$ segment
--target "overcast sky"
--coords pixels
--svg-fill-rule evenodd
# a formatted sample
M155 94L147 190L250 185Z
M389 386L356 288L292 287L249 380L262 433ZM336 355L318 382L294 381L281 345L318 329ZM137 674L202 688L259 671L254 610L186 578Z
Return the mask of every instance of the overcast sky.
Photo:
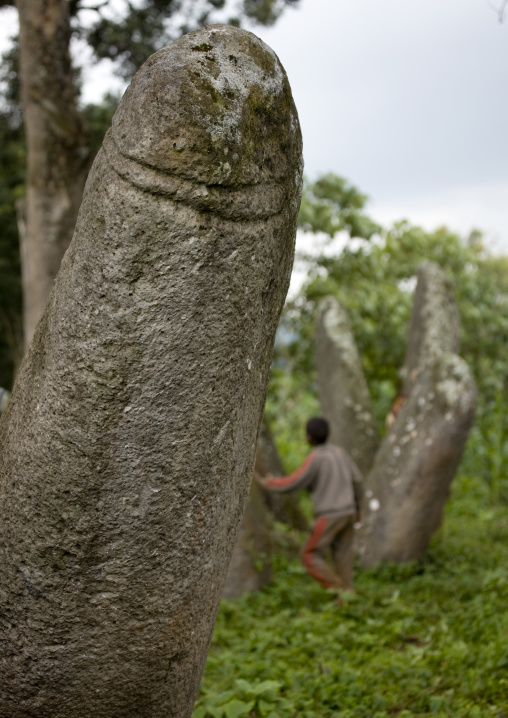
M287 12L276 28L258 33L276 50L288 73L302 123L306 172L311 179L329 170L347 177L371 197L370 211L382 222L404 217L431 228L443 222L464 233L474 226L487 230L491 241L508 252L508 21L501 25L488 0L302 0L301 10Z
M465 234L474 226L485 230L493 247L508 252L508 21L501 25L489 0L302 0L299 10L288 10L273 29L253 29L277 52L288 74L302 124L306 173L312 180L328 170L347 177L371 197L370 212L382 224L405 217L430 229L444 223ZM85 99L98 99L111 80L106 67L86 74Z

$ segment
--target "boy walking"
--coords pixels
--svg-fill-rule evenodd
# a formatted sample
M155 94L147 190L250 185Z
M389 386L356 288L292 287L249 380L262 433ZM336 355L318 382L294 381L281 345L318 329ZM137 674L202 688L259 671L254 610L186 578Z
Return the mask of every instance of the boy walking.
M361 473L346 451L327 442L329 431L328 422L322 418L311 418L306 425L307 442L314 448L301 467L288 477L270 477L262 479L256 475L256 480L266 489L277 492L289 492L307 488L311 492L316 520L311 533L303 549L303 562L307 572L324 587L353 591L353 548L354 524L360 520L361 501L363 493ZM328 564L327 559L331 552L335 569Z

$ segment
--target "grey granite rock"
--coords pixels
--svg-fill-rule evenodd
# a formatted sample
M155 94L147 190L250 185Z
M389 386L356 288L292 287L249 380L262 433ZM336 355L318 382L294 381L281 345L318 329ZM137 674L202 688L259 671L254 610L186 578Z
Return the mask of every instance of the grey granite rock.
M373 412L371 398L347 313L334 297L330 296L322 300L318 308L316 340L316 358L320 401L322 413L330 423L330 441L343 447L350 455L363 473L367 472L371 467L380 441L379 432Z
M400 375L403 380L403 394L409 396L418 376L419 370L433 360L435 356L444 353L459 353L459 333L460 323L457 305L454 298L452 285L439 266L431 262L424 262L418 269L405 361Z
M237 540L229 567L223 594L223 598L232 599L238 597L244 593L260 589L271 580L271 558L274 521L284 523L298 530L308 530L308 523L299 505L297 496L293 494L279 494L263 488L253 481ZM255 462L255 472L262 477L269 475L283 476L285 472L275 444L267 423L263 419L259 432Z
M152 56L140 69L123 99L89 177L74 236L0 426L0 714L4 718L168 718L190 716L252 476L256 436L263 408L275 330L289 283L301 186L301 134L287 78L275 54L251 33L230 27L212 26L186 36Z
M410 396L384 440L367 480L367 497L365 503L363 537L360 543L360 554L363 565L375 565L384 560L404 562L422 557L425 553L433 533L440 524L442 512L465 445L474 416L476 392L473 377L465 362L457 356L449 353L439 356L421 372Z
M420 558L426 553L432 535L441 523L444 506L473 422L476 402L476 386L471 370L457 354L459 324L458 313L451 289L439 267L427 261L420 269L414 300L405 366L407 399L387 433L376 456L374 464L366 480L366 496L363 525L359 543L361 560L364 565L375 565L384 560L403 562Z
M308 522L300 507L297 494L282 494L260 488L266 505L276 521L283 523L297 530L304 531L309 528ZM260 476L265 477L269 475L276 476L285 476L286 472L274 441L273 437L265 419L261 425L259 432L255 465L255 469Z

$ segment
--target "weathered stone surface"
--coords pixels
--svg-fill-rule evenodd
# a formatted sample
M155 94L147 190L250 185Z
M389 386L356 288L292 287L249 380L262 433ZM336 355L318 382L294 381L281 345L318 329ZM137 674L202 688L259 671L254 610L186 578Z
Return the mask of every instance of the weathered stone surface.
M322 300L318 309L318 316L316 338L316 356L318 375L319 394L322 412L330 424L330 441L343 447L351 456L362 472L368 471L372 465L380 441L378 428L373 413L371 399L347 313L333 296L329 296Z
M229 567L222 597L229 599L237 598L244 593L258 590L268 583L271 577L271 567L270 562L271 544L270 537L271 521L259 487L255 482L253 482L238 536Z
M476 391L473 377L465 362L456 355L446 353L436 358L420 372L410 396L384 440L368 478L360 553L363 565L375 565L384 560L403 562L420 558L426 551L433 532L438 526L451 483L458 467L474 416Z
M406 355L401 374L403 381L403 394L409 396L417 378L419 370L430 363L436 356L446 352L455 353L459 352L459 318L458 309L453 294L453 287L439 266L431 262L423 262L418 271Z
M123 100L90 175L74 236L0 426L0 716L7 718L127 718L182 718L190 715L252 475L257 431L263 408L274 334L289 282L301 183L301 141L298 120L285 73L273 52L250 32L214 25L184 37L152 56L139 71Z
M454 352L458 345L459 320L454 298L441 270L433 263L425 263L419 270L412 314L405 368L407 400L388 431L376 456L374 465L366 480L367 490L360 544L361 559L364 565L375 565L383 560L406 561L420 558L426 551L432 534L440 524L444 505L463 452L474 417L476 398L476 389L473 376L465 362Z
M293 494L281 494L260 488L266 505L276 520L298 530L308 530L308 523L305 516L299 506L297 495ZM284 476L286 473L271 433L266 421L263 421L260 428L256 455L255 470L261 477L272 476Z

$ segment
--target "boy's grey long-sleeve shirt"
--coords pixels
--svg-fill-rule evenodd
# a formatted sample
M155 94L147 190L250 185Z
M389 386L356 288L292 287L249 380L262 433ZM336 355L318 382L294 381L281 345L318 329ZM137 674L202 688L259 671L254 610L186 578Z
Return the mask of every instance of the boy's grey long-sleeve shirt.
M362 476L358 468L346 451L339 447L331 444L323 444L317 446L309 455L302 466L289 476L279 478L271 477L266 484L266 488L278 492L288 492L306 488L310 491L316 516L331 515L348 515L360 510L363 495Z

